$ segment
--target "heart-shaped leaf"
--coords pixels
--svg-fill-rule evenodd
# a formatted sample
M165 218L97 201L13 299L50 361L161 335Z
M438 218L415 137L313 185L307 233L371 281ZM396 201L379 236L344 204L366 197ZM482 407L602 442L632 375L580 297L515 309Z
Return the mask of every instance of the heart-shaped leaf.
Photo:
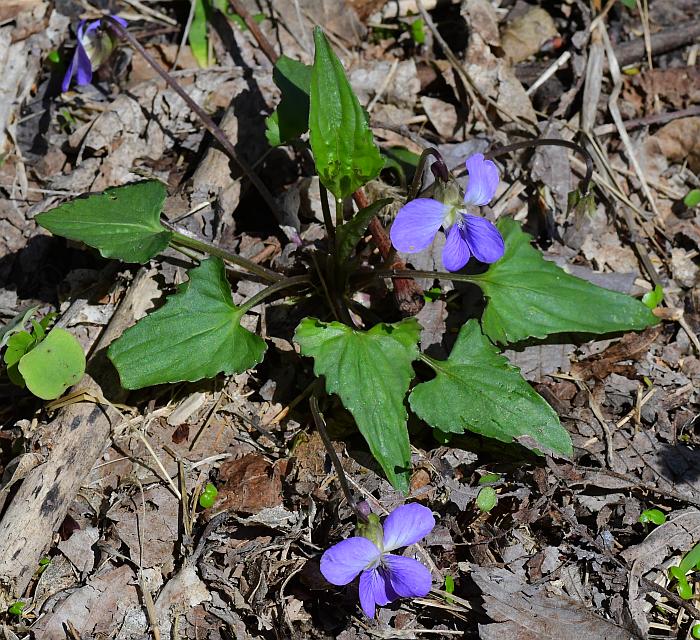
M541 452L568 457L572 455L572 444L568 432L562 427L554 410L538 395L521 375L482 333L476 320L470 320L463 326L447 361L427 360L437 373L434 379L417 385L410 394L410 408L428 424L444 432L459 433L468 430L509 443L517 442Z
M144 263L162 251L167 247L173 234L160 224L160 216L167 193L164 185L160 181L151 180L108 189L104 192L71 201L44 213L39 214L35 217L39 224L53 233L74 240L78 240L98 249L104 258L116 258L125 262Z
M304 318L297 328L294 339L300 346L302 354L314 358L314 371L317 376L324 375L327 392L338 394L343 404L352 414L374 457L380 464L391 483L400 490L407 491L410 465L410 448L404 399L414 373L411 364L418 355L417 345L421 329L417 321L411 318L395 324L378 324L368 331L358 331L338 322L325 323L313 318Z
M189 281L181 285L177 293L169 298L164 306L143 318L110 345L107 355L118 370L122 386L128 389L135 389L157 384L184 381L194 381L215 376L220 373L231 374L242 372L261 361L266 348L264 340L239 325L244 311L233 303L223 261L218 258L209 258L188 272Z
M530 245L531 237L522 231L519 224L511 219L502 218L497 225L505 240L505 255L484 273L473 277L473 281L481 288L488 302L482 318L483 331L494 341L503 344L515 343L530 337L541 338L558 333L577 333L600 334L643 329L659 321L644 304L630 296L599 287L567 273L552 262L545 260L540 252Z

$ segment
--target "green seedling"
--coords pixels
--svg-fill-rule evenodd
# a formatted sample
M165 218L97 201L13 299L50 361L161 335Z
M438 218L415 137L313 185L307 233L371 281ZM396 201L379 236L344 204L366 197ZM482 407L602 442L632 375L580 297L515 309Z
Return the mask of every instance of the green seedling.
M666 521L666 516L663 512L658 509L648 509L642 512L639 518L639 522L643 524L652 523L656 525L663 525Z
M478 480L478 485L486 485L495 483L500 482L501 478L500 474L494 473L487 473Z
M685 197L683 201L684 205L689 208L695 207L700 204L700 189L691 189Z
M8 609L8 613L12 615L19 616L21 617L24 609L27 604L21 601L15 601Z
M445 591L449 594L454 593L455 586L453 577L449 573L445 578ZM454 599L447 597L445 599L447 603L452 603Z
M664 296L664 291L661 285L657 284L652 291L646 292L642 298L643 305L644 303L648 308L653 309L657 307L663 300Z
M208 509L212 507L216 500L218 493L217 487L211 483L207 483L199 498L199 502L200 506L204 509Z
M425 25L424 21L420 17L412 22L410 27L412 39L416 45L421 45L425 44L426 37L425 34Z
M683 557L678 567L670 567L669 574L670 579L675 579L677 583L676 588L680 597L687 600L693 598L693 593L692 589L685 575L692 570L696 569L700 569L700 543L698 543Z
M700 624L695 624L692 628L691 633L692 637L700 640Z
M477 507L484 512L490 512L495 506L497 502L497 495L495 489L490 486L483 486L480 490L477 496L476 501Z

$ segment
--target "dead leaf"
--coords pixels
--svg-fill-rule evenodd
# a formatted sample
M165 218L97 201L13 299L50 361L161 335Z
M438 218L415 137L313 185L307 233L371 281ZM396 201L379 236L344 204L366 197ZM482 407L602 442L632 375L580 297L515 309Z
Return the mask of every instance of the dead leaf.
M466 0L463 4L461 10L469 25L471 32L479 35L485 43L491 46L500 47L501 43L498 25L498 17L494 8L488 0Z
M54 610L39 620L32 629L35 636L44 640L65 640L66 635L65 627L69 621L83 637L98 635L111 638L123 623L128 610L140 607L137 592L134 585L136 578L134 571L126 564L117 568L109 570L96 577L90 579L86 585L73 592L56 606Z
M282 476L286 471L286 460L281 460L272 464L259 454L251 453L239 459L226 462L220 468L220 478L224 482L219 488L219 500L217 504L217 511L230 510L236 512L255 514L266 508L274 507L282 504Z
M552 597L536 587L524 583L507 569L476 567L471 576L482 591L486 613L495 623L478 626L482 640L501 640L505 638L516 638L520 640L559 640L570 637L603 640L629 640L631 634L622 627L591 612L582 603L562 596Z
M646 139L641 148L639 160L648 178L658 180L671 163L681 163L687 161L691 170L696 173L700 172L700 117L689 117L679 119L666 124L653 135Z
M525 60L539 51L544 43L558 34L554 21L547 11L541 7L535 6L523 15L509 22L502 37L502 47L510 59L514 64Z
M438 99L422 96L421 103L424 111L440 136L446 139L452 138L457 127L458 121L458 117L456 109L453 105Z

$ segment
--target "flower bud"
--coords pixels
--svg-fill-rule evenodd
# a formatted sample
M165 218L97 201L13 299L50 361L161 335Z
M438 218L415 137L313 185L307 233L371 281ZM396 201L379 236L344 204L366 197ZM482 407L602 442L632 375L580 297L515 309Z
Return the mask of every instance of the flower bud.
M367 523L360 522L357 524L356 531L359 536L367 538L371 541L381 550L383 549L383 528L377 515L370 512L367 517Z

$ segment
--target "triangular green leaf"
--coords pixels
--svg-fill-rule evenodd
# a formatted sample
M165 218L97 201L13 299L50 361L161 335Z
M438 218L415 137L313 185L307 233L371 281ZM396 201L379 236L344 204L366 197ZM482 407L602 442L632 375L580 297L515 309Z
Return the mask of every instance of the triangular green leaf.
M312 67L282 55L275 64L272 78L281 91L281 100L275 112L266 119L266 136L271 146L277 146L288 143L298 138L308 130L311 74Z
M349 258L360 239L365 232L371 219L385 206L391 203L392 199L388 198L376 201L367 207L361 210L350 220L337 229L336 233L337 253L337 259L339 264L343 264Z
M531 237L522 231L519 224L511 219L502 218L497 225L505 240L505 255L482 275L473 276L473 280L482 290L488 302L482 318L483 331L494 341L503 344L515 343L530 337L541 338L558 333L583 333L602 334L632 330L641 330L659 321L644 304L630 296L602 288L567 273L552 262L545 260L540 252L530 245Z
M161 225L160 216L167 193L164 185L160 181L151 180L108 189L103 193L73 200L49 211L36 216L37 223L53 233L74 240L78 240L98 249L104 258L115 258L127 262L144 263L167 247L172 234Z
M233 303L223 261L218 258L209 258L188 272L189 281L181 285L177 293L169 298L164 306L142 319L111 344L108 350L108 356L118 370L122 386L128 389L135 389L157 384L211 378L220 373L232 374L241 372L261 362L267 344L260 338L239 325L244 312Z
M437 372L434 379L416 386L412 391L409 398L411 409L428 424L444 432L459 433L468 430L509 443L514 441L539 451L569 457L572 453L572 444L568 433L561 425L555 412L532 388L521 376L518 369L510 365L481 331L477 320L470 320L463 326L447 361L428 360Z
M41 342L22 357L19 362L18 368L28 389L36 396L45 400L49 400L57 398L69 387L79 382L85 372L86 360L82 346L72 334L61 328L53 328Z
M325 378L327 391L338 395L346 408L351 412L373 455L380 464L391 483L400 490L407 491L410 465L410 448L404 399L414 373L411 364L418 355L417 345L421 328L416 320L411 318L395 324L378 324L368 331L358 331L338 322L325 323L313 318L304 318L297 328L294 339L300 346L302 354L314 358L314 373Z
M378 175L383 166L383 161L372 135L366 115L346 78L342 64L333 51L321 29L317 27L314 32L315 56L311 77L309 125L311 146L320 180L336 198L343 199L370 180Z

